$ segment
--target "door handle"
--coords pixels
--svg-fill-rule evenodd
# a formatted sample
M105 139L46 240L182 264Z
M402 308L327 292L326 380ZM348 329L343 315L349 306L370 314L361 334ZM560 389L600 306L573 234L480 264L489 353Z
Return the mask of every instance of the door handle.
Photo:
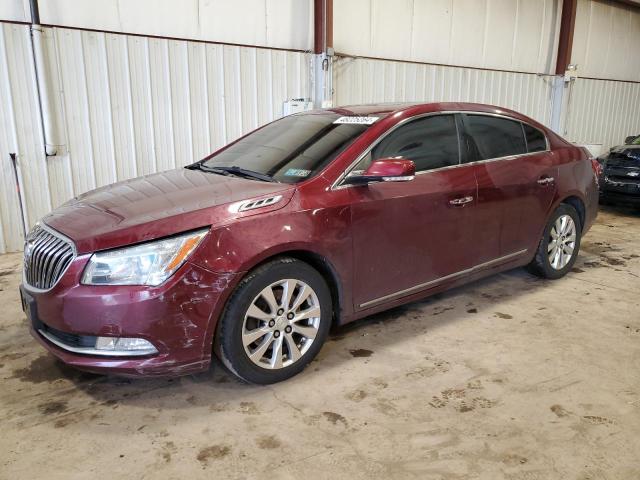
M545 185L553 183L555 181L554 177L542 177L538 179L537 182L540 185Z
M462 197L450 200L449 203L454 206L460 206L464 205L473 201L473 197L471 196L464 196L466 197Z

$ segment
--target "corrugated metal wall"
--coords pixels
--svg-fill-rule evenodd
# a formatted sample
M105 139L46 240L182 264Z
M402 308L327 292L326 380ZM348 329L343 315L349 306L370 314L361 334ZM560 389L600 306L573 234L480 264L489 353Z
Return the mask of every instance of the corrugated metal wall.
M24 198L28 222L32 222L49 211L51 207L49 192L49 183L42 139L35 73L30 48L30 32L27 26L0 23L0 252L18 250L22 248L22 222L20 216L20 208L15 179L9 154L16 153L20 167L20 181Z
M603 153L611 146L620 145L627 136L640 134L640 83L583 79L579 77L571 87L568 109L566 115L565 137L573 142L603 144Z
M47 30L46 48L58 101L54 109L67 150L60 156L45 158L29 29L27 25L0 23L0 252L19 250L22 244L20 209L9 153L18 153L19 177L28 225L76 194L113 182L187 164L254 128L280 116L284 100L311 96L310 54L295 52L57 28ZM493 104L520 111L548 125L551 117L551 76L350 57L336 57L334 64L334 104L339 105L391 101L468 101ZM602 143L604 148L620 143L627 135L640 133L640 83L579 79L573 83L564 113L566 138L582 143Z
M559 21L562 1L557 0L349 0L334 2L334 46L337 52L351 55L439 64L541 73L552 73L556 58Z
M379 102L410 101L465 101L491 104L519 111L546 125L550 122L552 102L551 89L552 76L484 70L394 61L344 57L338 57L334 65L334 102L339 105ZM578 78L569 86L565 96L563 135L569 140L581 144L602 144L603 151L622 142L626 136L640 133L640 83L598 80Z
M0 141L2 191L0 251L21 249L19 217L8 152L19 153L26 198L26 216L29 224L75 195L112 182L188 164L253 129L282 115L283 101L310 96L310 57L297 52L171 40L57 28L49 32L48 49L61 99L59 109L68 152L60 156L44 158L28 26L0 24L0 110L2 125Z
M339 105L378 102L407 101L465 101L492 104L519 111L545 124L549 123L551 112L551 76L533 74L504 72L404 62L344 57L338 57L334 65L334 79L335 103Z
M606 0L579 0L577 6L576 21L572 52L571 63L576 64L579 76L605 79L640 81L640 55L637 50L640 45L640 9L618 1Z
M311 49L313 44L313 0L111 0L40 0L40 17L43 24L116 32L121 32L186 39L303 50ZM13 6L14 15L18 14L19 7ZM1 0L13 3L21 0ZM0 16L3 10L0 6Z
M65 123L69 152L68 157L56 160L59 178L70 178L70 182L58 182L52 190L52 202L55 206L75 194L116 181L188 164L257 127L282 115L282 104L287 99L309 96L309 61L306 55L295 52L170 40L56 28L54 34L60 75Z

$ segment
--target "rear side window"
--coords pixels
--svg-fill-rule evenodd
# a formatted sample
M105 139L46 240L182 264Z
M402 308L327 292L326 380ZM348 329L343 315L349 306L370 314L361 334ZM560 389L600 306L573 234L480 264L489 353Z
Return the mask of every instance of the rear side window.
M522 127L520 122L492 116L482 115L466 115L466 124L475 143L477 154L479 160L497 158L527 153L527 148Z
M547 150L546 136L539 130L527 124L523 123L523 128L525 133L526 141L528 152L539 152Z
M460 156L456 123L453 115L435 115L417 119L407 123L391 133L380 142L365 159L366 163L359 165L357 169L366 169L372 160L390 157L400 157L411 160L415 163L416 171L422 171L436 169L459 164L459 156Z

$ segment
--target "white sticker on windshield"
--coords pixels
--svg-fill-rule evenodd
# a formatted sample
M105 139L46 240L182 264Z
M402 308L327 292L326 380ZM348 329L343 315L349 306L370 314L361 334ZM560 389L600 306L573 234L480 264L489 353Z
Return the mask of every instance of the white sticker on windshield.
M339 118L332 123L337 124L361 124L370 125L377 121L380 117L364 116L344 116Z

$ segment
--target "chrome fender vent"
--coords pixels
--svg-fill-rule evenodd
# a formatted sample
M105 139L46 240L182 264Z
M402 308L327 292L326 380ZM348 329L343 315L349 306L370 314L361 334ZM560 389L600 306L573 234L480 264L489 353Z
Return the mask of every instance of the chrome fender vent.
M260 208L273 205L281 201L283 197L280 195L273 196L264 198L247 200L236 204L234 210L238 212L243 212Z

